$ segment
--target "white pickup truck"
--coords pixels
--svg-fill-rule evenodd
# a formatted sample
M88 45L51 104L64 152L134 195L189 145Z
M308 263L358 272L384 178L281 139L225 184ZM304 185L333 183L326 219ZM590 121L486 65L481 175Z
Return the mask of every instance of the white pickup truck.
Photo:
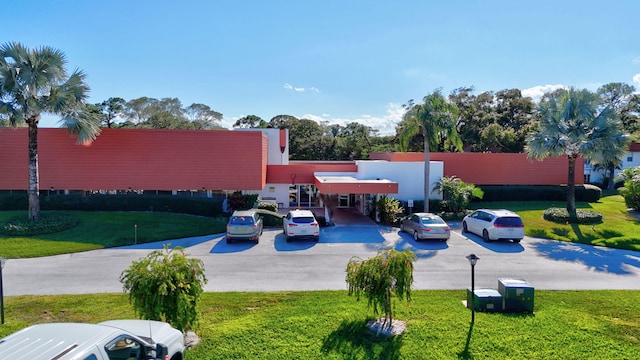
M184 337L182 332L163 322L143 320L113 320L96 324L74 323L50 323L33 325L0 339L0 359L23 360L149 360L183 360L184 354Z

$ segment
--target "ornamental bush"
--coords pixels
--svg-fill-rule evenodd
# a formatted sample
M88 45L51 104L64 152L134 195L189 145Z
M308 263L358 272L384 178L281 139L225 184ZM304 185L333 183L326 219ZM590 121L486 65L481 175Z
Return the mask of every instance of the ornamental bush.
M400 300L405 299L408 303L411 299L411 286L413 282L413 263L416 258L416 254L407 249L401 252L394 249L381 250L375 257L364 260L358 257L354 257L348 262L346 281L348 285L348 295L355 295L358 301L362 295L368 299L368 305L373 308L375 314L385 313L384 326L393 326L391 297L394 293Z
M594 211L579 209L577 209L575 215L569 214L566 208L554 208L556 207L547 209L543 212L543 217L545 220L560 223L591 224L597 224L602 223L602 214Z
M134 261L128 269L124 270L120 277L125 292L129 292L129 298L137 315L142 319L164 321L169 323L174 327L183 331L192 329L197 325L199 314L197 307L204 285L207 281L203 262L198 259L187 257L183 249L179 247L171 249L167 245L161 250L155 250L139 261Z

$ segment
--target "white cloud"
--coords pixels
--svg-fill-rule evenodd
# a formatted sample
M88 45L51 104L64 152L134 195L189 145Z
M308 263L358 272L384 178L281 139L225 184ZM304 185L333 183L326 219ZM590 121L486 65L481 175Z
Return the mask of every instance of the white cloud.
M296 92L305 92L305 88L303 87L296 87L288 83L284 83L283 87L288 90L292 90ZM312 87L311 86L310 91L318 93L320 92L320 90L314 87Z
M633 64L636 65L640 65L640 56L635 58L632 61Z
M640 85L640 73L633 76L633 82L637 84L639 87Z
M566 86L558 84L559 85L552 85L546 84L548 85L540 85L536 86L526 89L522 90L522 96L527 97L531 97L535 103L539 102L543 95L546 93L554 91L558 89L567 88Z
M318 122L326 121L330 124L338 124L344 126L353 122L359 123L373 128L379 131L378 135L382 136L393 135L395 134L395 127L398 122L400 122L405 111L401 104L393 103L388 103L385 115L380 116L376 116L368 114L364 114L354 118L348 118L332 117L327 114L320 116L312 114L306 114L300 117Z

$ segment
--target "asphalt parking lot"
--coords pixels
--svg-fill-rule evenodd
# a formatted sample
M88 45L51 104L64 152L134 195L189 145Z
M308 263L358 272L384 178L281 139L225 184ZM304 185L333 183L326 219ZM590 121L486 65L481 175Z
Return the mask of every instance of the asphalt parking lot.
M451 224L454 229L449 242L429 241L415 242L409 234L401 233L395 228L373 225L334 226L322 228L320 241L303 240L287 243L280 229L265 229L259 243L246 242L227 244L221 234L168 241L174 246L183 246L189 255L203 260L208 280L205 291L269 291L336 290L346 289L345 270L347 263L352 256L367 258L375 255L379 249L394 248L399 250L410 249L417 254L414 275L414 289L464 289L470 286L470 267L466 256L474 252L480 259L475 268L477 288L497 288L498 278L523 278L537 289L555 290L568 289L640 289L640 252L604 248L526 237L521 243L503 242L484 243L480 237L470 234L462 234L458 224ZM123 291L118 277L132 262L144 256L153 249L162 248L163 242L32 259L9 259L3 268L5 296L59 294L105 293Z

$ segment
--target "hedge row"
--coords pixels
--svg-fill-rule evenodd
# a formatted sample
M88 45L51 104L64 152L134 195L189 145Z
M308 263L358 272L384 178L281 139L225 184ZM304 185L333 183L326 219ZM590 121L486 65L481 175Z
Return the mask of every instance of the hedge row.
M41 210L69 210L92 211L151 211L180 213L204 216L215 217L222 214L222 200L206 198L165 195L140 195L136 194L114 195L81 195L72 194L68 195L45 195L40 197ZM0 210L28 210L28 197L26 192L0 195Z
M537 186L515 185L494 185L486 186L478 186L484 191L484 195L483 199L474 199L477 201L531 201L535 200L546 201L565 201L567 186ZM585 185L575 185L575 191L576 201L593 202L598 202L602 195L602 191L598 186L587 184Z

